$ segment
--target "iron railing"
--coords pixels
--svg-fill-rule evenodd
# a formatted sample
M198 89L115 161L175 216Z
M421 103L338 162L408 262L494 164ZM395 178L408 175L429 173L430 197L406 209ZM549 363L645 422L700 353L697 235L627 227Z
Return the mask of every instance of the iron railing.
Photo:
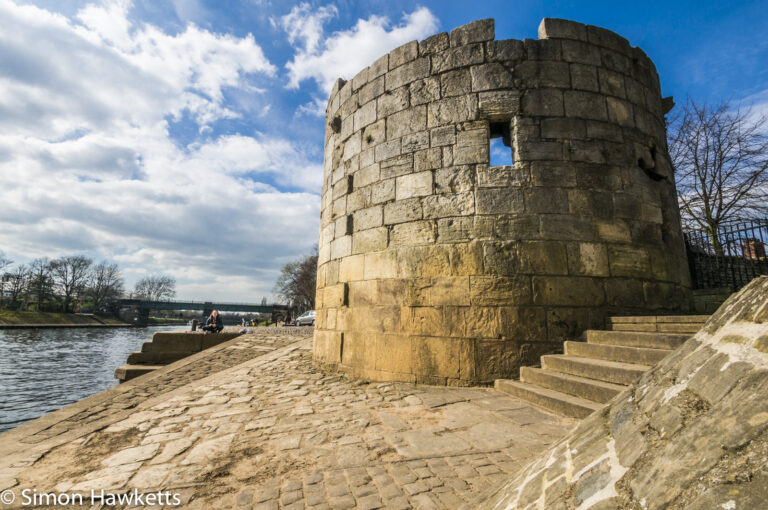
M718 288L728 288L732 291L737 291L757 276L768 274L768 260L766 253L768 242L768 219L734 221L723 224L714 235L703 229L689 230L684 232L693 288L697 289Z

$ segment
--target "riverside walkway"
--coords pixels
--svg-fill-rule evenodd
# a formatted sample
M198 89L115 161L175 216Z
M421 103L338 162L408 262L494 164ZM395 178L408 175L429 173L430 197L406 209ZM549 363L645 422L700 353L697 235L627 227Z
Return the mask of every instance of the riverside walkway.
M49 493L84 494L89 508L91 490L115 493L171 491L185 508L297 509L452 508L469 507L484 491L518 470L576 424L492 389L431 387L397 383L367 383L320 371L312 366L310 329L296 328L258 328L255 333L242 336L67 407L0 435L0 491Z

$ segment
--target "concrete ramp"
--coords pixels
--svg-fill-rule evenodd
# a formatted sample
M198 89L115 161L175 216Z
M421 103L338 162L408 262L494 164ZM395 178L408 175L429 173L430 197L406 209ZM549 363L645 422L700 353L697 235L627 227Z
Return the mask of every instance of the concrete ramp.
M768 498L768 278L763 275L726 301L695 336L641 377L637 384L617 395L602 411L594 413L564 438L498 488L481 504L479 508L547 508L592 509L635 508L739 509L765 508Z

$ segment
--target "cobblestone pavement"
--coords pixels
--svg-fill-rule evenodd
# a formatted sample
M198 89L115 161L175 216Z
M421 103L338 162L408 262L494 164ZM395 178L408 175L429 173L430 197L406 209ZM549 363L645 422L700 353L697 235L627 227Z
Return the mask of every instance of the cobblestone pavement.
M484 491L516 471L572 427L575 422L545 412L491 389L442 388L393 383L366 383L315 370L311 362L311 338L285 337L291 344L177 388L150 396L127 416L99 429L9 464L0 460L0 477L18 493L22 489L90 494L90 490L154 492L161 489L178 493L186 507L195 508L291 509L466 508ZM226 348L232 351L256 340L243 337Z

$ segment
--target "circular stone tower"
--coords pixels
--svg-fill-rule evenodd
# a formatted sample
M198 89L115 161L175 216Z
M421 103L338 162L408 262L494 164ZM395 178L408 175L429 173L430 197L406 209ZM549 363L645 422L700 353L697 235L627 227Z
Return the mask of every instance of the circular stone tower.
M688 302L689 278L667 146L658 76L649 57L619 36L604 29L552 18L541 21L538 40L494 40L494 23L489 18L397 48L347 82L337 80L327 108L314 353L316 364L368 379L466 385L487 383L496 378L516 376L521 365L538 363L540 355L562 349L563 342L591 327L602 327L607 314L645 314L684 309ZM497 137L510 149L512 165L490 166L490 140Z

